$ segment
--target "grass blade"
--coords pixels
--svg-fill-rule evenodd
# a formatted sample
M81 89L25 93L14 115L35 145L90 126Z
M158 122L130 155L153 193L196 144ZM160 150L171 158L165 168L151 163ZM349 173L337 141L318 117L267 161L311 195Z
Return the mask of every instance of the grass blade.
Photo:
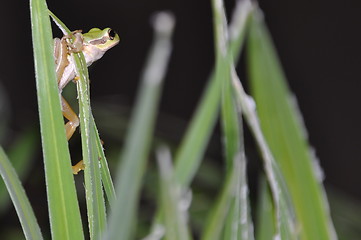
M274 227L278 225L275 222L274 212L275 212L272 196L272 192L270 190L269 185L262 175L259 193L259 199L257 209L257 238L255 239L270 240L274 239L272 234L277 231ZM294 221L294 215L290 216L289 212L284 200L285 196L284 198L281 194L280 208L280 212L281 216L279 222L280 220L280 233L281 239L293 240L299 239L297 231L295 229L294 223L288 223Z
M188 189L184 189L179 185L176 184L174 180L173 169L171 158L171 155L169 149L165 147L160 147L157 152L157 158L160 171L160 198L161 206L163 206L163 212L165 228L165 238L175 240L190 240L191 238L189 230L187 224L187 210L190 203L183 203L188 201L183 195L187 193Z
M183 139L175 157L175 174L177 181L181 183L184 186L188 186L192 180L199 166L206 147L217 119L220 100L221 88L221 78L213 78L209 82L201 101Z
M264 137L261 129L255 108L254 102L252 98L246 94L235 71L234 66L231 70L231 77L234 90L239 109L243 113L261 151L261 154L264 161L264 168L269 182L273 200L275 206L274 211L275 209L275 238L288 236L291 234L284 234L286 233L297 234L294 230L294 220L293 207L290 203L289 197L287 193L287 189L285 185L284 180L275 161ZM249 7L252 13L249 18L254 15L254 7ZM238 48L234 43L231 51Z
M228 154L227 162L233 161L233 167L237 168L237 177L234 196L228 214L224 232L224 239L232 239L254 240L253 224L250 214L250 206L248 194L248 190L246 160L244 147L243 130L243 125L241 115L240 117L241 111L237 111L233 89L231 86L230 78L228 78L223 88L222 109L222 120L223 131L226 139L225 148L229 150L228 143L231 142L238 147ZM228 29L229 35L228 56L233 57L234 63L230 67L230 75L239 57L249 25L249 20L254 7L249 0L238 0L236 4L231 23ZM238 136L233 136L233 132L238 133Z
M213 129L217 119L220 102L223 76L221 71L218 70L223 67L220 64L216 63L216 68L210 79L200 102L191 121L175 157L175 176L182 185L188 186L192 180L199 166ZM232 55L238 56L243 42L245 28L242 25L242 21L248 20L248 14L237 15L244 9L249 13L251 8L245 4L244 5L239 1L234 19L234 23L231 31L232 33L230 41ZM245 19L242 18L246 15Z
M259 240L271 240L273 239L273 235L275 231L275 226L273 214L274 212L272 200L272 195L269 188L265 178L263 175L260 179L259 195L258 193L259 198L257 204L257 215L256 217L257 221L256 225L257 223L256 239Z
M117 200L112 203L113 212L109 220L109 230L104 239L110 240L117 239L127 240L131 238L133 226L141 183L151 142L151 138L155 120L162 82L171 51L171 44L170 39L173 31L174 19L169 13L159 13L154 20L154 26L155 32L154 41L142 79L140 90L138 94L135 111L132 116L124 150L118 170L116 185Z
M252 223L249 198L249 192L247 180L246 167L246 158L241 152L240 155L236 157L235 161L234 166L236 173L235 194L234 194L229 212L228 211L227 221L225 225L224 238L222 239L243 240L253 240L254 238L253 221Z
M221 78L212 78L209 82L201 101L183 139L175 157L175 176L178 182L184 186L188 186L192 180L199 166L206 147L218 116L218 111L220 102L221 88Z
M79 100L80 122L81 136L83 159L85 166L84 174L87 205L88 220L91 240L100 237L101 232L105 230L106 224L106 219L105 204L99 166L98 152L94 128L90 105L89 88L89 81L87 68L84 56L81 52L73 55L77 70L80 78L77 82L77 89Z
M223 185L222 191L216 204L212 209L210 215L207 220L205 229L201 240L215 240L220 239L221 235L227 215L231 206L232 198L235 194L237 184L236 182L240 173L239 169L240 170L239 166L235 166L233 166L229 172L224 187ZM238 160L238 165L239 165L239 158Z
M216 37L216 60L219 64L219 77L223 78L221 122L224 138L224 145L227 168L227 179L216 205L212 211L207 223L204 234L202 239L206 240L211 239L220 239L222 231L225 226L226 218L228 226L225 229L225 239L238 239L242 238L253 239L253 227L249 217L248 190L246 179L246 163L243 142L242 122L240 120L233 98L233 90L231 86L230 76L233 65L233 58L232 51L240 51L244 36L244 32L251 4L248 1L238 2L235 12L241 14L234 18L234 20L230 28L233 32L233 43L234 49L228 49L227 38L226 20L223 3L222 1L212 1L213 5L214 25Z
M217 56L216 63L215 72L207 86L201 101L198 106L179 148L175 157L175 177L182 186L187 187L192 180L201 162L202 158L218 116L221 94L222 82L224 70L223 61L219 61ZM215 32L214 36L216 40L215 47L216 56L222 53L225 49L221 49L221 47L218 43L217 38L220 36ZM214 28L217 29L217 25L214 21ZM224 38L222 43L226 44L226 40ZM221 36L224 36L222 31Z
M93 117L92 117L94 133L96 138L96 142L100 164L101 164L101 177L104 188L108 201L111 202L115 201L116 196L115 195L115 191L113 183L107 161L105 155L103 147L101 143L101 139L100 139L98 131Z
M327 189L327 191L329 198L331 209L333 221L334 221L337 233L340 240L357 239L361 236L361 202L348 195L341 191L330 188L332 189Z
M31 239L35 240L39 239L43 239L41 232L32 208L20 181L14 169L1 146L0 149L0 173L4 181L14 205L24 232L26 239Z
M287 187L285 185L284 178L280 173L278 165L275 161L262 132L257 114L255 110L255 105L253 99L245 93L245 92L238 77L233 68L232 81L234 89L236 94L238 106L242 111L249 126L256 140L256 142L260 150L262 158L264 162L264 168L271 191L274 206L275 228L275 238L278 238L284 232L290 232L296 235L294 219L294 210L292 204L290 204ZM289 230L280 231L285 228ZM281 218L285 215L285 219ZM287 225L283 225L284 222Z
M30 167L33 162L31 161L39 147L38 144L39 144L38 140L39 136L35 133L34 129L28 129L15 141L7 152L8 157L11 161L12 164L20 179L25 178L28 174ZM8 208L8 203L10 203L10 199L6 189L6 186L0 183L0 213L2 213Z
M245 35L248 33L249 25L250 20L253 14L255 8L254 4L252 4L250 0L237 0L235 8L232 15L232 20L230 24L228 29L229 35L229 42L228 49L234 60L235 66L241 54L241 50L244 44L246 37Z
M79 79L77 82L77 90L79 99L80 121L81 135L82 143L83 159L85 166L85 184L89 227L91 239L95 239L100 236L100 232L105 230L106 224L106 217L105 204L101 179L101 175L98 162L99 160L103 167L102 171L105 175L105 180L107 184L107 192L111 191L109 184L110 174L106 163L104 163L105 158L100 139L90 107L89 76L87 67L83 53L80 52L72 54ZM49 13L58 27L62 30L64 34L71 34L70 30L66 27L64 23L57 18L50 10Z
M305 135L299 118L297 118L298 111L292 101L291 96L286 81L269 35L259 14L254 16L251 27L250 39L248 47L249 51L249 72L252 89L256 101L262 129L272 152L280 167L283 175L285 179L295 207L297 217L299 221L301 239L313 240L332 239L337 239L330 219L328 209L328 205L324 195L322 185L316 177L313 167L312 160Z
M70 157L65 133L58 88L55 72L55 68L52 45L53 46L51 29L47 6L44 0L31 0L30 4L34 55L39 111L44 160L50 220L51 225L52 239L84 239L79 209L71 166Z
M232 59L228 54L225 60L229 63L226 66L226 72L228 68L228 73L224 74L224 78L222 92L221 115L222 132L224 137L223 145L224 149L226 162L227 166L227 172L234 167L234 160L237 155L241 150L244 155L243 129L242 120L239 116L234 101L233 95L233 90L231 86L230 75L230 70L233 65L231 63Z

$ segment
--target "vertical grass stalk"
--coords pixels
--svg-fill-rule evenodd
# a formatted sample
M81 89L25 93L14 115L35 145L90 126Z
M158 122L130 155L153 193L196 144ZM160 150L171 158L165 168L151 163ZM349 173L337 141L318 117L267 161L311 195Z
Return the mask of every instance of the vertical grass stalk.
M154 41L144 70L135 108L130 123L123 154L121 155L116 184L116 189L117 199L111 203L113 211L109 220L109 230L103 238L109 240L118 239L127 240L131 238L134 228L135 219L140 189L143 176L148 157L153 131L161 89L171 51L171 40L174 24L173 16L168 13L162 12L155 16L154 21Z

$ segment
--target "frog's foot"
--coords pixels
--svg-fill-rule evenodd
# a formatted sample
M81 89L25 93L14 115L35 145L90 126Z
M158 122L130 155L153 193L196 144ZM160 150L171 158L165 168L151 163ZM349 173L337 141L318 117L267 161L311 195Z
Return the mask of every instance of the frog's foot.
M72 166L73 174L76 175L80 172L80 171L85 169L85 165L82 159L81 161L79 161L76 165Z
M76 30L71 33L72 34L64 35L64 36L67 40L72 39L73 39L73 42L71 44L70 41L67 41L68 50L69 54L72 53L78 53L82 51L83 45L83 35L81 34L82 30Z
M75 76L73 80L74 84L75 83L81 78L79 76Z

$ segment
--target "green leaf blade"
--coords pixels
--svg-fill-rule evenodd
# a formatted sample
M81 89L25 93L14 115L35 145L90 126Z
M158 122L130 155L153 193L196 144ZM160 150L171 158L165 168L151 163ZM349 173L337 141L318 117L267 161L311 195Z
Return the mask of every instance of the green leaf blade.
M94 131L95 126L91 112L89 90L89 81L88 72L83 53L73 54L73 55L79 79L77 82L77 89L79 100L80 120L81 136L83 159L85 166L84 172L87 208L89 228L91 239L98 239L106 227L106 216L105 203L99 165L97 141L99 137L96 137L97 132Z
M105 155L101 140L93 117L92 116L93 126L93 130L96 138L96 142L100 164L101 164L101 177L104 188L108 201L111 202L115 201L116 198L114 185L112 179L108 165Z
M256 220L257 218L256 239L259 240L272 240L275 230L274 215L273 217L274 207L272 201L272 195L268 186L266 180L264 176L260 177L260 181L258 193L259 198L257 204L257 215Z
M106 214L105 203L102 185L101 176L103 176L106 184L106 190L109 194L108 198L114 198L114 188L112 184L104 153L94 119L91 112L90 99L90 93L89 76L87 67L83 53L72 54L79 79L77 82L77 90L79 98L80 122L83 159L85 166L85 183L87 206L89 228L91 239L97 239L106 228ZM48 11L53 20L63 33L63 34L72 34L65 24L50 11ZM98 159L102 166L102 170L99 169Z
M234 68L233 59L233 54L238 55L243 44L244 34L246 27L246 23L251 7L250 3L246 1L238 3L236 7L233 20L229 28L232 30L233 36L229 44L226 40L227 33L225 12L223 2L224 1L212 0L213 9L215 40L216 60L217 64L215 72L215 76L222 79L221 119L223 138L223 144L227 169L226 174L226 180L215 205L211 210L202 239L206 240L229 239L253 239L253 225L250 219L249 211L248 192L248 188L246 178L246 162L243 141L243 128L239 112L238 113L234 99L234 94L231 82L231 74ZM228 45L234 46L231 49ZM221 237L223 230L223 238Z
M109 230L106 234L103 239L110 240L117 239L128 240L132 237L135 218L141 184L147 162L160 95L160 93L171 51L171 44L170 40L172 35L174 24L173 16L168 13L162 12L156 15L154 19L154 25L155 34L152 48L147 60L146 66L143 74L139 93L138 94L134 112L133 112L123 152L120 158L121 161L118 167L117 173L116 189L117 199L110 205L113 210L109 220Z
M52 45L53 46L51 29L47 6L45 0L31 0L30 5L35 67L37 87L39 110L40 121L45 169L51 229L53 239L84 239L79 208L76 195L74 181L71 169L70 158L69 152L65 135L64 124L61 113L61 108L59 94L55 72L55 68Z
M38 134L35 133L34 129L27 129L12 145L8 150L7 154L9 159L10 159L12 164L20 179L24 179L28 175L30 167L33 162L31 160L33 159L37 149L38 149ZM7 191L6 186L0 183L0 214L4 212L7 208L9 202L10 204L10 199Z
M187 215L188 217L187 209L181 206L189 205L181 202L190 201L184 196L191 190L181 188L174 180L173 169L171 157L171 154L168 148L163 146L158 149L157 154L157 160L160 172L160 205L163 206L163 212L165 231L165 238L175 240L190 240L191 238L190 232L187 223Z
M4 181L10 195L15 208L22 226L24 234L27 239L43 239L40 229L32 208L26 194L24 189L14 169L1 146L0 149L0 173Z
M269 144L271 150L280 166L293 200L298 219L301 225L301 239L319 240L320 239L336 239L327 208L327 202L323 195L323 191L322 184L316 179L315 172L312 166L312 161L305 136L300 122L297 118L297 111L292 103L288 87L278 59L267 31L260 19L255 18L252 24L248 49L249 49L250 77L261 123L262 129Z

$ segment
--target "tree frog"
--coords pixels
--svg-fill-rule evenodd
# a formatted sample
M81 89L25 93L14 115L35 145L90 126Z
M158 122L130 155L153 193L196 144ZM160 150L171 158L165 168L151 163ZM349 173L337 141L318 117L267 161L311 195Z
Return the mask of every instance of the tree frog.
M105 52L119 43L120 39L117 33L115 33L111 28L106 28L102 30L98 28L93 28L87 33L82 34L80 29L72 33L75 39L71 45L68 40L73 36L65 35L61 39L57 38L54 39L54 55L56 67L56 72L60 96L64 87L72 80L76 80L76 70L74 61L70 53L79 52L83 52L88 67L103 56ZM69 141L79 124L79 118L65 99L61 96L62 114L69 121L65 124L66 136ZM81 161L73 167L73 173L76 174L85 168Z

